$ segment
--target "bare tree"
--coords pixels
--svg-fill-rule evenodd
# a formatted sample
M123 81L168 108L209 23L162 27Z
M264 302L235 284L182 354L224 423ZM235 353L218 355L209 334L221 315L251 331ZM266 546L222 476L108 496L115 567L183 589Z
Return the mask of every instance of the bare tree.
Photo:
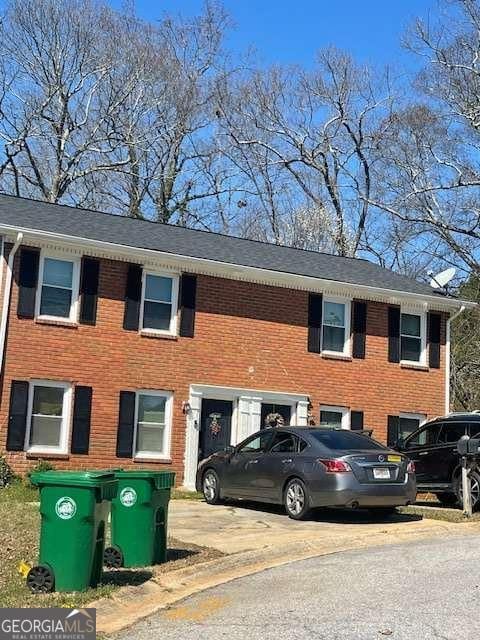
M0 184L4 190L56 202L64 202L104 209L137 217L146 216L164 222L214 225L219 203L228 197L230 172L216 146L211 126L215 122L213 91L217 76L226 73L222 42L228 19L222 8L214 3L207 4L201 16L187 20L166 16L156 24L146 23L130 11L119 13L94 0L10 0L1 26L0 39L0 140L4 143L0 159Z
M425 57L425 67L416 79L416 86L420 93L420 100L409 104L391 116L388 131L390 135L383 138L381 181L384 186L383 193L377 198L370 198L370 203L388 213L423 237L433 240L437 252L456 257L457 264L463 267L465 273L480 271L480 165L478 159L480 144L480 5L474 0L460 0L444 4L447 12L436 26L417 21L408 39L409 46L417 53Z
M289 185L289 201L296 192L297 209L304 215L305 207L301 205L302 200L310 212L316 212L329 222L334 248L340 255L353 255L365 246L366 229L376 221L370 216L371 204L376 188L372 181L372 168L376 161L378 139L383 135L382 127L388 120L391 98L387 82L377 89L367 69L357 67L349 56L334 50L320 52L316 69L310 73L297 68L274 68L255 74L236 86L233 93L224 91L220 98L225 152L246 174L270 222L273 238L278 241L282 194L272 186L271 174L278 180L278 171Z

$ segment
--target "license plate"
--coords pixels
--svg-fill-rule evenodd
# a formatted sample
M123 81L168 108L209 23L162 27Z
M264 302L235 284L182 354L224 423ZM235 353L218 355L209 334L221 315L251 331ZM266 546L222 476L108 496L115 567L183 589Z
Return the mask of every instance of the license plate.
M373 475L374 479L390 479L390 473L389 469L385 468L374 468L373 471Z
M402 460L401 456L397 455L388 455L387 459L389 461L387 462L400 463Z

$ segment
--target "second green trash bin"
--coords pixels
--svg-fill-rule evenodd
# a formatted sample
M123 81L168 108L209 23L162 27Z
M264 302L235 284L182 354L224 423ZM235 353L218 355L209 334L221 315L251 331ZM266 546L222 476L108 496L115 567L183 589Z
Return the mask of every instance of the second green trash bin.
M168 510L171 488L174 484L175 474L171 472L137 471L114 470L115 477L118 481L118 493L112 503L111 516L111 546L104 550L104 563L109 567L124 567L129 568L147 566L166 562L167 544L167 528Z
M30 481L40 489L40 503L41 525L39 559L39 564L30 570L27 577L27 585L32 592L37 593L52 591L83 591L98 584L102 573L106 528L110 507L110 501L114 498L117 488L117 481L112 473L48 471L33 473Z

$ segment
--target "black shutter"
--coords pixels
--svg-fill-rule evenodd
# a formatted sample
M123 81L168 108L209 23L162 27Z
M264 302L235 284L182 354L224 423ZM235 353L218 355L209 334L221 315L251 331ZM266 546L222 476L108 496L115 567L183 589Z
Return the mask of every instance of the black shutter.
M125 298L124 321L123 325L124 329L137 331L139 327L139 317L141 296L142 280L142 266L131 264L128 269L127 277Z
M35 312L36 291L38 282L39 259L40 253L38 249L22 248L20 254L19 281L18 280L19 291L18 295L17 316L20 318L34 318Z
M27 381L18 381L14 380L11 384L9 414L6 447L7 451L24 451L27 420L29 384Z
M367 303L360 301L353 301L353 345L352 354L354 358L365 358L366 331L367 309Z
M180 336L190 338L194 337L195 318L196 298L196 293L197 277L194 275L184 273L181 278L180 304L181 308L180 328L179 332Z
M308 352L320 353L321 349L321 339L322 317L322 304L323 298L322 294L316 294L310 293L308 301Z
M391 306L388 309L388 361L397 363L400 362L400 308Z
M364 426L364 412L362 411L351 411L351 430L363 430Z
M119 413L116 455L123 458L131 458L133 454L134 416L135 418L135 393L130 391L120 391Z
M88 257L83 257L82 264L80 291L81 304L80 307L80 320L81 324L96 325L97 302L98 296L99 272L100 265L99 260Z
M429 366L432 368L440 368L440 351L441 329L441 314L432 312L428 314L428 331L429 353Z
M89 452L89 445L91 418L92 388L88 386L76 386L75 389L72 430L71 453L87 455Z
M399 432L400 422L399 416L388 415L387 424L387 446L394 446L398 440L400 436Z

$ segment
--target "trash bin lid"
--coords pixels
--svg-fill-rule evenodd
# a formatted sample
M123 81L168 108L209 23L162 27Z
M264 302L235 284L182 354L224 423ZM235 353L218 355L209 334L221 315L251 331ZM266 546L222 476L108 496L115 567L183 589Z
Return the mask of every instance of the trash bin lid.
M167 489L174 486L175 478L175 473L171 471L163 471L133 470L132 471L120 469L114 469L113 472L117 480L149 480L154 484L156 489Z
M105 483L115 481L115 477L114 473L108 472L86 471L81 472L65 471L48 471L44 472L35 472L31 474L30 479L33 484L39 486L53 485L60 486L72 486L89 487L93 488L101 486Z

